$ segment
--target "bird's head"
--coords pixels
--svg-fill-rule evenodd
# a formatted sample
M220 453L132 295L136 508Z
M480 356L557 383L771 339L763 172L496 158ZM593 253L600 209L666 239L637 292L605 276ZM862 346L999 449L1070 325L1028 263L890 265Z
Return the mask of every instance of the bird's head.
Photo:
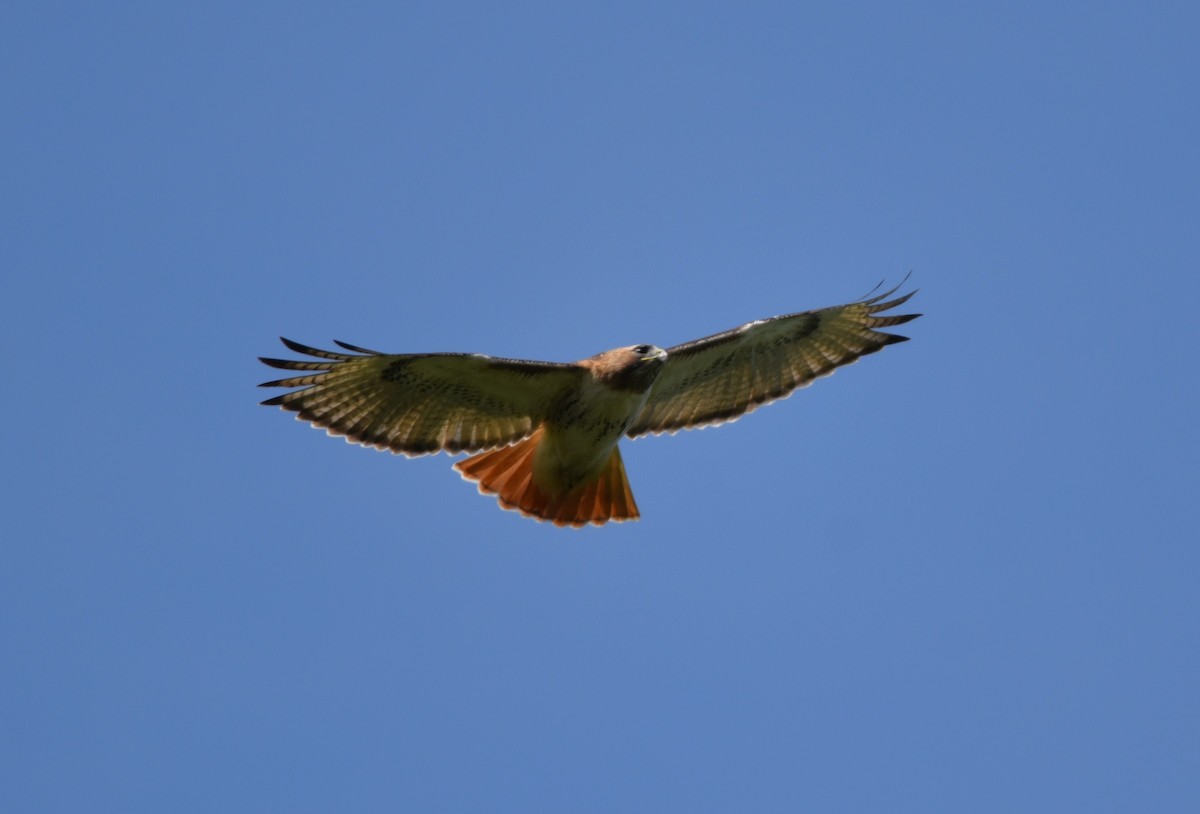
M665 362L667 355L666 351L652 344L639 344L626 349L636 357L638 362L656 362L660 363Z
M590 368L596 377L615 389L640 392L648 389L660 372L667 357L666 351L648 343L610 350L595 356L581 363Z

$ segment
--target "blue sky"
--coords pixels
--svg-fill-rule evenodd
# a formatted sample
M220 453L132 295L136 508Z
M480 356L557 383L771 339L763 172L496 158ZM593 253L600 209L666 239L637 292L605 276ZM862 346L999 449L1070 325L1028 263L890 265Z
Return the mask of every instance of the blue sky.
M1200 556L1195 535L1197 222L1200 212L1199 13L1192 4L511 4L7 4L0 27L2 138L0 329L7 345L4 568L0 569L0 797L9 811L1195 811L1200 803ZM569 532L503 512L455 475L446 456L407 460L337 442L257 403L280 334L322 347L335 338L392 352L465 351L568 361L625 343L672 345L759 317L849 301L909 272L922 318L901 330L912 338L731 426L624 444L624 459L644 517L634 524Z

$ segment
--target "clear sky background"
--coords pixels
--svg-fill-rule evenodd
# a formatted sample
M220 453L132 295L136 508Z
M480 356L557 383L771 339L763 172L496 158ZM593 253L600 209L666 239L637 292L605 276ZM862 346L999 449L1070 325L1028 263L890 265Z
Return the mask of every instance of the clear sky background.
M1200 542L1195 531L1200 145L1200 11L1191 3L490 4L124 3L7 2L0 16L2 129L0 330L6 346L3 563L0 574L0 809L16 812L1200 811ZM466 351L567 361L626 343L670 345L773 314L847 302L910 272L921 319L898 330L912 337L734 425L623 445L642 521L571 532L504 512L453 473L447 456L409 460L349 445L258 405L280 334L322 347L335 338L392 352Z

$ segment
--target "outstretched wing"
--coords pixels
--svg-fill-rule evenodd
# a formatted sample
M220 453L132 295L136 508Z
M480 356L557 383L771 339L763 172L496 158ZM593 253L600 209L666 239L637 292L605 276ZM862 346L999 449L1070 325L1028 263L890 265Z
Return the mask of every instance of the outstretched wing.
M389 355L337 342L351 354L319 350L281 338L286 347L321 361L301 361L260 358L267 366L308 373L261 384L265 387L302 388L261 402L298 413L297 418L361 444L413 456L439 452L479 451L509 444L533 433L557 394L578 384L587 373L576 365L494 358L477 354L433 354Z
M874 329L906 323L920 314L881 316L877 314L905 303L915 292L887 301L896 289L850 304L754 321L734 329L667 349L667 360L643 408L626 433L632 437L729 422L765 403L790 395L793 391L842 366L908 337L880 332Z

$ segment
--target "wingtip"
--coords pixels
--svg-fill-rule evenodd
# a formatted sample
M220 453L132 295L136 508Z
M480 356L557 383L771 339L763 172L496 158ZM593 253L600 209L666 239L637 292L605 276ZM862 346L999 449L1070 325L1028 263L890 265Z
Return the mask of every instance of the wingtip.
M367 355L382 355L381 352L354 345L340 340L334 339L335 344L346 350Z
M910 270L905 275L900 282L891 288L881 293L877 293L884 285L886 281L882 280L876 286L859 300L859 302L868 305L874 305L885 299L893 294L905 285L911 277L913 272ZM897 299L893 304L900 304L918 292L921 289L915 289L902 297Z
M874 329L892 327L910 322L922 316L922 314L899 314L901 315L879 316L873 316L868 319L866 323L869 327Z

